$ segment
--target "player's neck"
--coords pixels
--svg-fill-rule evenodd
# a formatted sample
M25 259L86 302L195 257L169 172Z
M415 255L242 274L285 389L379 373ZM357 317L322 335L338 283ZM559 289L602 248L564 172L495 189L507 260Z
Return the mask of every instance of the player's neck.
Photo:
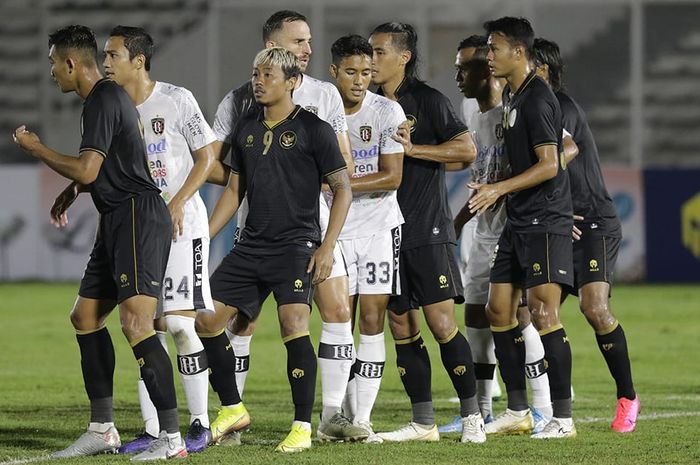
M364 100L366 97L366 92L360 101L354 102L343 99L345 115L352 115L359 112L362 107Z
M125 89L136 106L140 105L148 99L152 93L156 82L150 79L149 75L146 73L133 81L124 85L124 89Z
M395 75L391 78L386 81L381 87L385 97L389 98L391 100L398 101L398 96L396 93L401 84L405 78L405 73L401 72Z
M298 79L297 79L295 84L294 89L295 90L299 89L303 81L304 77L304 72L300 73Z
M97 82L103 78L102 74L101 74L97 68L89 68L85 69L81 69L79 72L81 73L77 81L77 86L75 90L76 94L82 98L83 100L87 98Z
M517 93L520 88L525 81L532 70L529 64L524 65L524 66L516 68L506 79L509 85L510 90L511 94Z
M263 108L265 121L280 121L286 118L291 114L295 107L295 105L290 97L289 99L284 99L272 105L266 106Z
M494 108L501 102L502 98L502 84L497 80L493 79L490 83L484 96L477 98L477 102L481 113L484 113Z

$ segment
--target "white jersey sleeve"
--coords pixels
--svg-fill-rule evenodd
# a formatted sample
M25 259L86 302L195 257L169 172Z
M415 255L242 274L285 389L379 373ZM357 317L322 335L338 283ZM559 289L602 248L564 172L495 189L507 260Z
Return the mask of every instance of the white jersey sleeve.
M379 117L385 122L386 126L381 129L379 140L379 149L381 154L385 154L400 153L404 152L404 147L391 137L395 135L399 125L406 121L406 117L402 107L398 102L389 100L389 103L382 107Z
M180 131L192 152L198 150L215 141L216 137L212 129L205 119L199 106L192 93L188 90L180 87L180 91L175 94L176 102L178 106Z
M234 103L234 90L228 92L219 104L216 112L212 129L213 130L217 140L229 144L231 141L232 131L233 109Z

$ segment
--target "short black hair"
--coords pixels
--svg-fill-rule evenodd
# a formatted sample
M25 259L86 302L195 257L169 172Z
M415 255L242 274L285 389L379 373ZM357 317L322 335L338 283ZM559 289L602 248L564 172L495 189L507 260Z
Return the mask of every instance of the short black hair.
M110 37L123 37L125 47L128 51L130 60L139 55L145 56L145 67L146 71L150 71L150 64L154 51L154 43L152 37L143 28L139 27L123 26L120 25L113 28L110 33Z
M267 42L271 38L272 34L281 29L282 29L284 23L299 21L308 22L306 16L295 11L289 10L281 10L272 14L264 23L262 32L263 42Z
M483 25L488 35L495 33L501 33L512 46L522 45L525 49L527 58L531 58L534 39L534 31L528 19L521 17L503 17L496 20L488 21Z
M460 42L457 48L457 52L465 48L474 48L475 50L474 57L478 58L485 59L488 53L487 37L482 35L471 35Z
M535 65L538 66L547 65L549 72L549 81L552 88L555 92L561 91L563 84L563 77L564 65L561 58L559 46L554 42L539 37L534 40L533 50Z
M356 34L344 36L338 39L332 44L331 48L332 62L337 65L343 58L358 55L365 55L372 58L373 50L368 40L361 36Z
M394 22L387 22L375 27L370 36L379 33L387 33L392 35L392 44L399 49L411 52L411 57L405 68L405 75L410 78L417 78L417 63L418 59L417 46L417 34L412 25L406 23Z
M94 32L88 27L81 25L70 25L57 30L49 35L48 44L50 49L53 45L56 51L62 53L69 49L78 50L83 57L90 60L84 63L89 65L97 63L97 46Z

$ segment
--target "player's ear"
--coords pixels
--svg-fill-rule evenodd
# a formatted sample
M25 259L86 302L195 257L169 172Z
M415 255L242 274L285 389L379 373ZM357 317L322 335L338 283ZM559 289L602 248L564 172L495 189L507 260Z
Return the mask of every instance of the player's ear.
M272 48L277 46L277 45L274 41L270 40L269 40L265 42L265 48Z
M138 69L144 68L145 66L145 62L146 60L144 55L143 54L139 54L131 61L133 61L137 68Z
M329 68L329 71L331 75L334 79L337 78L338 70L337 66L335 64L331 64Z
M65 61L68 71L69 75L75 71L77 64L77 60L70 56L66 56Z
M401 52L401 58L400 62L402 65L406 65L410 60L412 56L412 52L408 50L405 50Z

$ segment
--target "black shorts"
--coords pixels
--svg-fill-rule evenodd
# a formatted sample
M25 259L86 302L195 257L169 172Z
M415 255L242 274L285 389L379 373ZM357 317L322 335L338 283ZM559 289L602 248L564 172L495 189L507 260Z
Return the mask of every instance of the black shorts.
M118 303L136 295L147 295L160 298L162 292L161 287L170 251L172 232L172 223L166 204L158 193L146 193L128 200L109 212L101 215L94 246L80 284L79 295L86 298L105 300L114 300Z
M494 252L494 257L490 277L490 283L510 283L520 288L525 289L548 283L557 283L568 289L573 285L573 252L571 236L541 232L515 232L507 222Z
M609 236L591 231L586 231L581 237L579 241L574 242L573 247L574 269L574 285L570 292L574 295L577 295L577 291L584 285L593 282L606 282L612 284L613 278L613 272L620 246L621 238L616 236Z
M450 243L428 245L401 251L399 264L401 285L401 294L390 298L388 308L396 314L402 314L412 309L452 299L457 303L464 303L462 282L456 257L456 246Z
M252 255L235 246L223 260L210 278L211 293L214 300L236 308L253 321L259 314L262 305L272 291L278 306L289 304L305 304L311 306L314 288L311 282L312 274L306 272L309 261L315 250L304 247L292 246L285 253L277 255Z

